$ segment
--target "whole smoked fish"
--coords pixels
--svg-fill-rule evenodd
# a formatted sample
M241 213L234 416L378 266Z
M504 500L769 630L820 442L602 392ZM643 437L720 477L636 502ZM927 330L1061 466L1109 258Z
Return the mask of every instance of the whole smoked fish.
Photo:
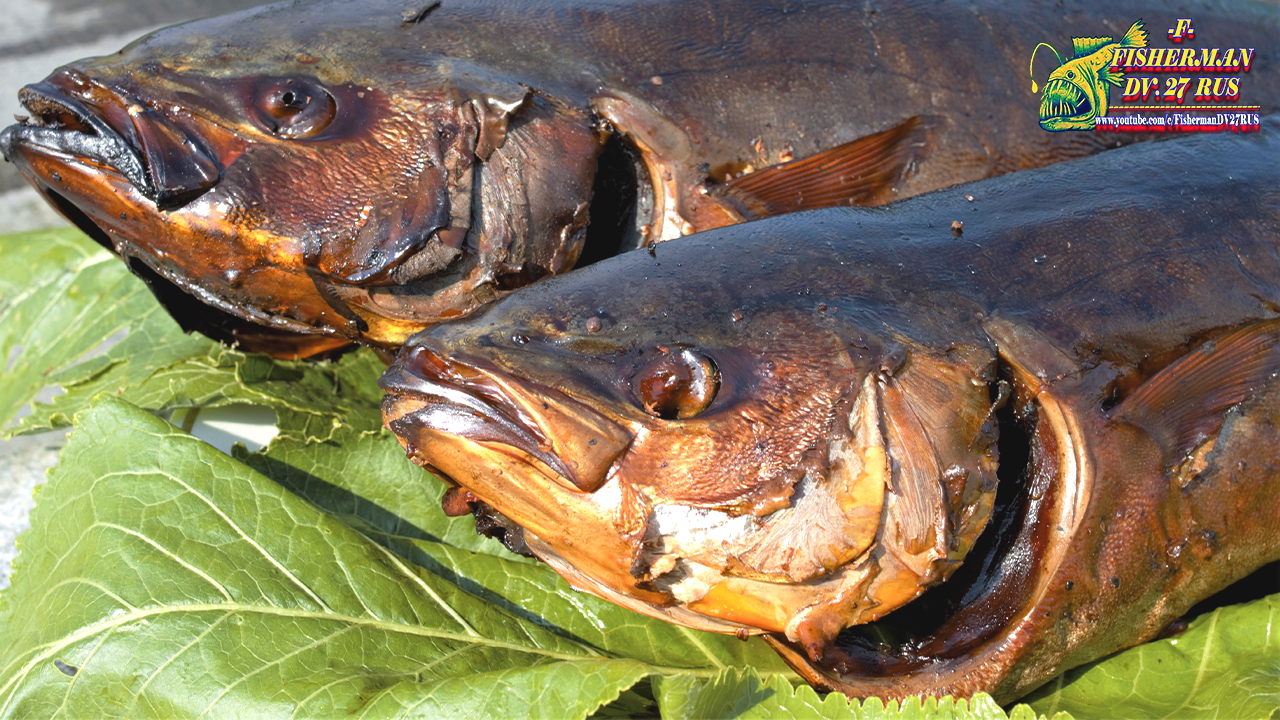
M75 62L21 91L28 117L0 135L0 149L64 215L129 261L185 327L281 356L307 355L356 341L391 349L429 323L464 314L510 289L637 246L739 221L832 205L874 204L961 182L1095 152L1129 135L1043 132L1025 72L1032 47L1057 35L1122 36L1151 6L1130 0L1076 6L1047 1L958 3L701 0L515 2L511 0L323 0L283 3L158 31L109 56ZM1269 103L1280 97L1277 9L1232 3L1193 8L1200 36L1257 48L1248 92Z
M467 319L438 325L411 338L384 377L384 418L414 459L451 480L446 509L480 511L509 544L545 560L576 587L652 616L704 630L761 634L813 684L858 696L992 693L1004 703L1067 669L1151 638L1197 602L1280 555L1280 251L1280 122L1273 118L1258 133L1186 136L944 190L880 208L820 210L714 230L614 258L513 293ZM630 292L618 293L618 277L631 278Z

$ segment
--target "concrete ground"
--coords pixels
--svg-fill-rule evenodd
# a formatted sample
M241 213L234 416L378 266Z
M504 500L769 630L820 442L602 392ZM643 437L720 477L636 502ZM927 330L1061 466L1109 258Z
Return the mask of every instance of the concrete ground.
M60 65L84 57L112 53L150 30L199 17L221 14L260 4L257 0L0 0L0 95L0 128L8 124L21 110L16 93L25 84L38 81ZM64 442L64 433L52 433L0 442L0 588L7 587L15 537L26 528L34 487L44 479L46 470L56 464L58 450ZM0 234L65 224L26 184L11 165L0 162Z

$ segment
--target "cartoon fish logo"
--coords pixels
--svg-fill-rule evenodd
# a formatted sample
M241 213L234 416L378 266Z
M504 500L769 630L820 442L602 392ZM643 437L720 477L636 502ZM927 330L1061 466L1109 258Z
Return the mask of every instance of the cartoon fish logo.
M1074 57L1065 63L1052 45L1040 42L1033 51L1031 59L1032 93L1039 91L1034 78L1034 57L1040 47L1049 47L1058 59L1060 66L1050 74L1045 86L1039 110L1040 126L1046 130L1055 132L1069 130L1093 130L1095 118L1107 114L1110 86L1123 84L1124 74L1110 71L1110 67L1115 49L1123 47L1147 47L1147 34L1143 28L1143 22L1140 18L1128 30L1118 43L1110 37L1072 37Z

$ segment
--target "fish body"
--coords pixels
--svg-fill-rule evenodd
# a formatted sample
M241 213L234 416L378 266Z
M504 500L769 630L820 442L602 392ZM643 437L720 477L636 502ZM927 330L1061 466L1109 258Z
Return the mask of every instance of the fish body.
M1115 51L1120 48L1145 47L1148 41L1141 21L1136 21L1126 32L1119 42L1115 42L1109 37L1087 38L1073 38L1074 57L1050 73L1042 97L1040 111L1040 127L1050 131L1079 130L1094 130L1094 118L1105 115L1109 105L1109 91L1111 86L1120 86L1124 80L1124 74L1110 70Z
M1142 13L1140 3L1091 4L1065 19L1058 3L777 2L640 0L451 0L414 6L386 0L323 0L278 4L161 30L110 56L74 62L22 91L30 118L0 134L0 148L57 209L130 262L186 327L279 355L309 355L357 341L389 349L429 323L465 314L508 290L633 247L743 220L832 205L874 204L969 180L1089 154L1117 141L1108 135L1044 133L1035 123L1035 104L1018 79L1028 49L1051 28L1118 33ZM1233 4L1196 9L1198 28L1260 48L1252 83L1262 98L1280 98L1273 40L1280 28L1274 7Z
M991 693L1007 702L1071 667L1152 638L1195 603L1280 555L1275 447L1280 447L1280 252L1280 122L1272 117L1257 134L1184 137L948 189L882 207L821 210L722 228L620 256L516 292L465 320L440 324L411 338L383 379L385 420L415 461L450 479L450 508L501 514L506 541L544 559L576 587L645 613L698 629L761 634L812 684L858 696Z

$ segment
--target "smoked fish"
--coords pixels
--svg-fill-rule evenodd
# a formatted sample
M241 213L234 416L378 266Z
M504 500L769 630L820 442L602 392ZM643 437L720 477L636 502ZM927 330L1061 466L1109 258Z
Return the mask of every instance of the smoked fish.
M390 350L432 322L465 314L513 288L637 247L726 224L818 207L876 204L963 182L1088 154L1136 136L1101 133L1045 133L1038 124L1038 101L1024 73L1036 42L1074 34L1123 36L1151 7L1141 2L862 2L690 0L321 0L277 4L161 30L112 55L73 62L20 93L28 115L0 135L0 150L61 213L131 263L185 328L280 356L307 356L358 342ZM1201 36L1256 48L1248 91L1272 104L1280 97L1277 8L1246 3L1162 7L1172 17L1193 12Z
M946 189L886 206L813 211L708 231L614 258L517 291L465 319L439 324L411 338L383 378L385 419L413 460L448 478L447 510L476 510L515 548L542 558L576 587L647 614L695 628L765 637L809 682L855 696L991 693L1005 703L1068 669L1152 638L1197 602L1280 556L1280 120L1272 117L1256 133L1198 134Z

